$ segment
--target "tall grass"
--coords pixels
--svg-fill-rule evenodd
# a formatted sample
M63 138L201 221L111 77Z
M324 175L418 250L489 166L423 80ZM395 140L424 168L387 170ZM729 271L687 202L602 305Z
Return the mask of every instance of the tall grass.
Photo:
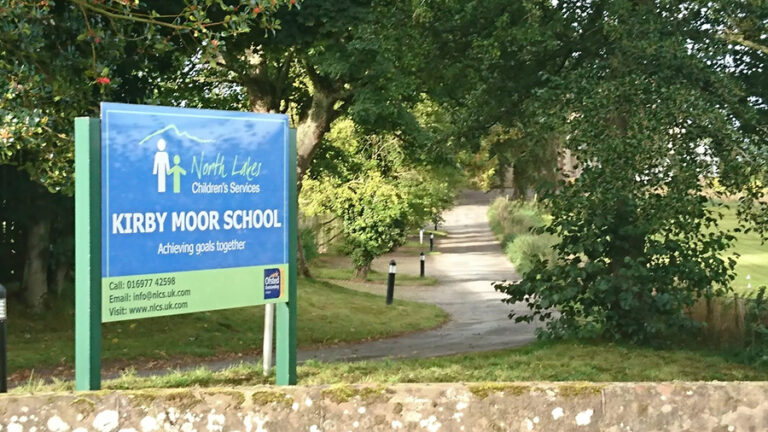
M527 273L533 266L537 260L545 260L552 264L557 259L553 247L557 241L556 237L549 234L523 234L515 237L513 241L507 244L504 249L505 253L508 258L515 266L517 271L522 274Z
M508 243L514 240L516 236L529 233L532 228L543 226L546 222L535 202L523 201L515 201L511 200L507 197L499 197L491 205L488 212L488 217L491 228L504 246Z
M506 255L520 273L525 273L531 269L536 260L546 260L551 263L555 261L556 256L552 246L557 242L557 238L548 234L539 234L531 231L535 228L544 226L547 222L548 216L543 213L539 205L532 201L513 201L506 197L500 197L495 200L490 207L488 213L489 224L501 243Z

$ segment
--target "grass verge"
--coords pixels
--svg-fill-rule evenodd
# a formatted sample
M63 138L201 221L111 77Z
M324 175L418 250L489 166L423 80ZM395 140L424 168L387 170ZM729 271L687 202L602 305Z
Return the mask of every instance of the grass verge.
M311 270L313 277L320 279L341 280L354 280L354 271L350 269L328 268L313 266ZM396 279L397 284L425 286L432 286L437 284L438 280L433 277L422 277L397 272ZM383 285L387 283L388 274L379 272L374 270L370 270L365 282L369 282L378 283Z
M113 363L124 364L137 363L154 365L180 358L198 358L241 353L255 353L261 346L261 336L263 332L263 306L250 307L103 324L102 347L102 358L106 365ZM447 314L436 306L400 300L387 307L383 297L347 289L327 282L300 278L298 290L298 345L304 347L383 338L413 331L435 327L447 320ZM60 311L49 314L36 316L11 308L8 324L8 372L73 365L74 337L74 313Z
M371 383L387 384L429 382L557 381L627 382L636 381L747 381L768 380L768 368L746 366L730 360L720 352L703 350L679 349L657 349L599 343L569 342L544 342L540 341L522 348L424 359L368 361L348 363L330 363L308 362L298 367L299 383L303 385ZM274 382L274 376L264 377L258 364L248 362L216 373L203 368L186 372L173 372L163 376L139 377L130 371L117 379L104 382L104 389L127 389L168 388L198 386L207 387L269 384ZM72 389L72 382L60 382L44 385L40 381L30 380L26 386L15 389L16 393Z
M377 361L323 364L315 363L305 364L299 372L302 384L375 382L382 383L524 381L640 381L759 380L768 379L768 368L751 367L730 360L721 353L714 351L679 349L657 349L599 343L563 342L539 342L521 348L490 352L424 359Z

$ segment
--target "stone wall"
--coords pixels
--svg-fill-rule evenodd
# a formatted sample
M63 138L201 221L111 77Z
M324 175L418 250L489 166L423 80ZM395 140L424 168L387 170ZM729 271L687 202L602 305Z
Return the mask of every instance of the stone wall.
M309 431L559 431L647 432L652 431L768 431L768 383L673 383L522 383L424 384L381 386L256 387L225 389L201 389L95 392L0 396L0 432L71 431L75 432L182 431Z

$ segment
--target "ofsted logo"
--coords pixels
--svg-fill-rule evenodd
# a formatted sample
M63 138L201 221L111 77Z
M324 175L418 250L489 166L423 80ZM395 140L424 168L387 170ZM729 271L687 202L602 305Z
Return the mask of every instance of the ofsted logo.
M282 285L281 270L278 268L274 268L270 269L264 269L264 299L275 299L280 297L282 289Z

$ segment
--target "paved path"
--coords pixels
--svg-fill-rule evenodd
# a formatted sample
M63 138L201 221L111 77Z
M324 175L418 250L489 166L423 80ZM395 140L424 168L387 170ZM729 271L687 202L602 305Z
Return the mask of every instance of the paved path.
M430 357L476 351L484 351L519 346L534 340L534 326L515 322L506 317L512 308L500 301L505 296L493 290L492 281L512 280L517 277L513 267L502 253L500 247L488 225L486 215L489 204L495 196L469 190L461 195L458 205L444 215L445 223L439 228L447 232L448 236L436 242L437 250L443 254L428 256L428 273L441 281L435 286L413 287L396 289L396 297L437 304L451 315L451 320L445 325L437 329L384 340L313 350L299 350L299 361L310 359L326 361L383 358ZM374 262L374 269L385 271L391 255ZM417 266L418 262L411 257L406 260L397 258L399 267L406 265Z

